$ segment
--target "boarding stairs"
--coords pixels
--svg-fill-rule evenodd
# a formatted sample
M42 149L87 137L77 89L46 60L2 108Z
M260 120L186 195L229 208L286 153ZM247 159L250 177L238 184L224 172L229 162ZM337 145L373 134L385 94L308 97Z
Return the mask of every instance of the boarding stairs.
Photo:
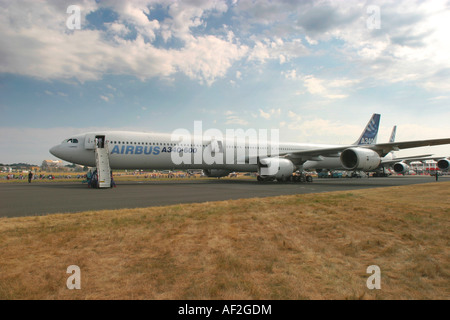
M96 143L95 149L96 163L97 172L98 178L98 188L111 188L111 171L109 161L109 152L107 142L100 146Z

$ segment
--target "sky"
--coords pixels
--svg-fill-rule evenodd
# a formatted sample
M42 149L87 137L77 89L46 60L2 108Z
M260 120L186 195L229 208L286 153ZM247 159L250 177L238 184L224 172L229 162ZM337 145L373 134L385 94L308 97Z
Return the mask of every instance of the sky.
M98 130L123 130L170 133L181 128L194 132L194 121L202 121L203 129L218 129L225 133L226 129L279 129L280 141L335 144L349 144L356 140L373 113L382 114L378 142L387 142L393 126L397 125L397 141L450 137L450 1L433 0L421 1L326 1L258 0L122 1L0 0L0 163L24 162L38 164L47 159L56 159L47 150L74 134ZM398 152L399 156L428 153L450 156L450 145Z

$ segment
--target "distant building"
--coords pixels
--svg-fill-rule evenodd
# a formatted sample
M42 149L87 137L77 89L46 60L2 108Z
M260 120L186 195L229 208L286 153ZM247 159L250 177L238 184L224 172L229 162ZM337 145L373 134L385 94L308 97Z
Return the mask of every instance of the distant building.
M42 169L53 168L60 168L64 166L63 161L59 160L44 160L42 163Z
M84 168L84 166L78 165L73 165L75 166L71 167L71 171L78 172L83 172Z

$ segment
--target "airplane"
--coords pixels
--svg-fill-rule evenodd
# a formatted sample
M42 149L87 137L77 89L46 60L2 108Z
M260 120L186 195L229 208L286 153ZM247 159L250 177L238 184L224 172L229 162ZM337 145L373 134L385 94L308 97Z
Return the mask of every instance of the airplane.
M441 156L433 156L432 154L414 155L416 156L397 157L395 156L394 151L390 151L382 160L379 167L375 171L375 176L387 176L385 169L390 166L396 174L407 174L410 170L410 162L421 162L429 160L433 160L438 162L441 161L439 167L441 170L445 170L449 168L450 164L447 159ZM389 142L395 142L395 138L397 126L394 126L391 134Z
M314 169L317 173L326 172L331 172L331 170L345 170L345 169L340 161L336 161L336 157L328 157L318 156L320 157L310 159L303 164L303 170L307 170ZM355 146L372 145L376 144L381 115L374 113L367 124L360 136L353 144Z
M389 142L391 143L395 142L396 132L397 127L395 124L394 126L390 136Z
M442 157L438 160L437 161L437 166L440 170L447 171L450 169L450 157L444 158L446 157Z
M394 171L398 174L407 174L410 170L410 164L413 162L422 162L430 160L437 162L437 166L441 171L446 171L450 168L450 163L449 159L442 156L428 156L422 155L424 156L415 156L399 158L395 158L392 160L384 162L384 164L392 166Z
M50 149L51 154L63 160L85 166L93 167L98 165L100 151L104 152L104 159L111 169L148 169L157 170L202 169L208 177L223 177L232 172L257 172L258 181L285 181L292 180L296 171L302 171L308 168L316 168L324 164L325 169L341 167L350 171L371 171L379 166L383 157L392 151L417 147L450 144L450 138L381 143L375 143L378 129L379 114L374 114L359 139L355 143L346 145L334 145L295 143L256 140L252 141L248 139L241 143L236 143L236 137L226 138L202 135L198 136L188 134L182 135L119 131L106 131L90 132L73 136Z

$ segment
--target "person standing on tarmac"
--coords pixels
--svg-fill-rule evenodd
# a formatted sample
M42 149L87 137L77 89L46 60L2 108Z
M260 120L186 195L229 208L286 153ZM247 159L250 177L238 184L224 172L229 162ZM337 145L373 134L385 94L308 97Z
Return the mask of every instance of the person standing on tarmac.
M28 183L32 183L31 182L33 175L30 169L28 176Z

